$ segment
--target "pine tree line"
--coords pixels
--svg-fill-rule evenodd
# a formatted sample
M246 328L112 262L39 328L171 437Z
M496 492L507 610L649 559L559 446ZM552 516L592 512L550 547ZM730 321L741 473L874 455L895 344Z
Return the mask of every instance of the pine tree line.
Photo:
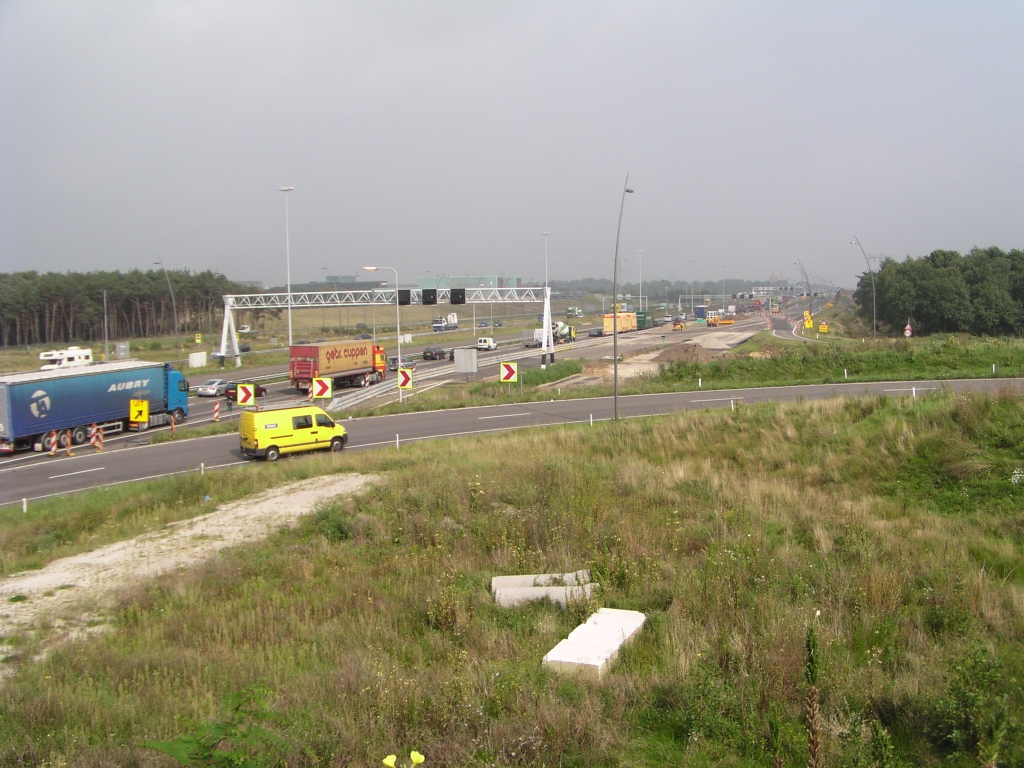
M0 347L39 344L61 344L77 341L96 341L104 339L103 290L107 292L108 333L110 338L141 338L175 333L174 314L168 282L173 286L180 334L218 330L223 316L223 294L252 292L210 270L195 273L185 270L168 271L166 278L162 270L133 270L126 273L98 271L79 273L34 272L0 273Z

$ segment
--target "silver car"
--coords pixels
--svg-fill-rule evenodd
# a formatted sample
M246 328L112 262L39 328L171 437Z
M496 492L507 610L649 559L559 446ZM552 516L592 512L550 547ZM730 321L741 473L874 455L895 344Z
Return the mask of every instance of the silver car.
M211 379L198 386L196 389L197 396L204 397L218 397L224 394L228 386L229 382L225 380L215 379Z

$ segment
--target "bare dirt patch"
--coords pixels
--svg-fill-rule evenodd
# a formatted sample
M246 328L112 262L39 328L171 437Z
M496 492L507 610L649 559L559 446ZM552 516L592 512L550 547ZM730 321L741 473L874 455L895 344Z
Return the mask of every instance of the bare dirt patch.
M678 344L663 350L654 360L658 363L682 362L687 363L702 363L707 362L723 354L723 350L710 350L696 344Z
M55 561L40 570L17 574L0 581L0 641L14 634L43 629L48 631L47 644L74 637L102 625L103 615L113 605L120 590L167 572L196 565L225 548L256 542L287 526L294 525L299 518L314 511L319 504L341 495L353 495L379 479L374 476L349 474L325 476L283 486L223 506L206 515L170 524L159 530L89 552ZM0 656L8 656L13 649L0 643Z

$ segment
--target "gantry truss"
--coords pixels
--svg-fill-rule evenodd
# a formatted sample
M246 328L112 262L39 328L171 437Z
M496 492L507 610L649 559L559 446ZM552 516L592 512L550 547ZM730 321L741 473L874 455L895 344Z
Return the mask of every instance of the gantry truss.
M234 311L248 309L291 309L342 307L396 306L396 289L370 288L366 290L223 295L225 310L220 349L220 354L226 357L234 357L237 365L241 364L237 347ZM542 303L545 299L545 288L539 287L498 288L491 287L465 288L466 304L523 303ZM451 288L438 288L437 293L437 307L450 305ZM412 305L422 305L422 289L413 287L410 291L410 301Z

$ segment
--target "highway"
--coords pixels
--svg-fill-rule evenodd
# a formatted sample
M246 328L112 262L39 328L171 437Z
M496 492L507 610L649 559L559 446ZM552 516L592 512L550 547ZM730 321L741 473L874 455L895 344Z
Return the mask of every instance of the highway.
M132 440L110 441L103 453L95 453L87 446L77 448L75 457L22 454L0 463L0 505L30 501L91 488L164 476L168 474L212 470L246 463L238 448L237 434L228 434L149 445L131 445ZM344 420L350 439L348 450L397 449L412 441L461 437L521 428L606 421L612 419L613 398L604 397L469 408ZM947 387L959 392L993 392L1009 388L1019 393L1024 391L1024 379L996 379L985 379L814 385L625 396L619 397L619 414L624 419L708 408L729 408L735 405L866 394L900 396L923 394ZM301 457L285 457L284 461L302 461Z

